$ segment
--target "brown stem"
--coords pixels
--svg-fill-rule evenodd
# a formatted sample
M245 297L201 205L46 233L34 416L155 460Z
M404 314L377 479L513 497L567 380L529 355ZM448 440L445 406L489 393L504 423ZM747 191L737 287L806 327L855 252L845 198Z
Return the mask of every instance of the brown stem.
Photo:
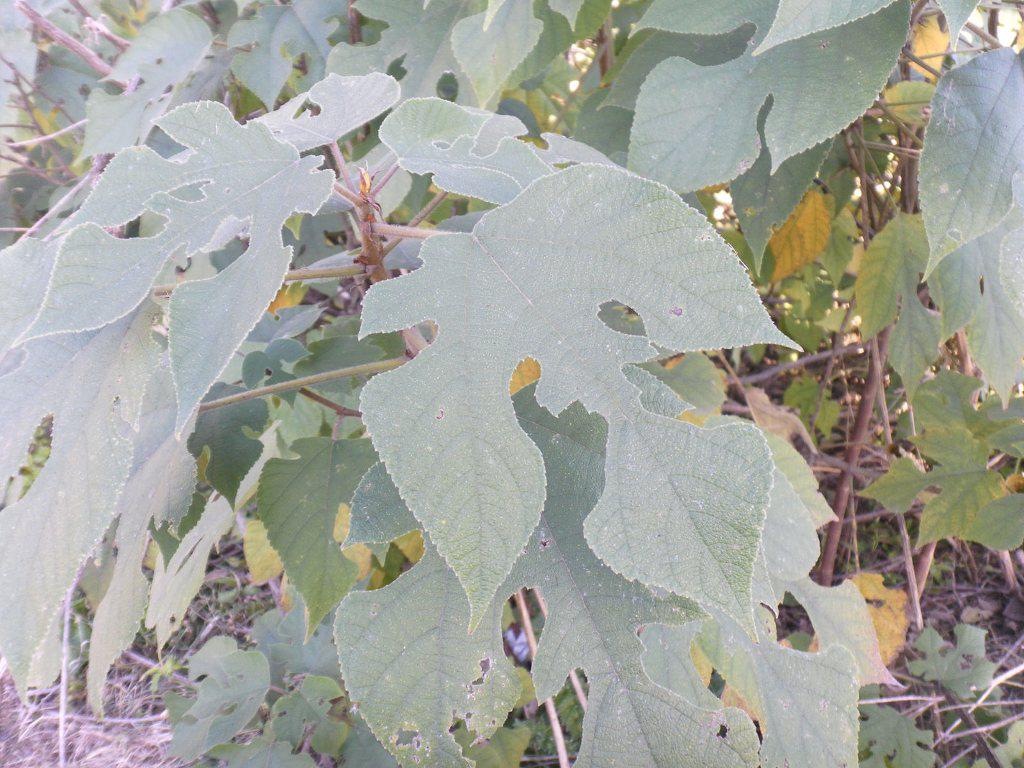
M560 768L569 768L569 760L562 729L556 707L552 698L548 698L544 702L547 716L554 740ZM528 606L526 602L524 591L520 589L515 594L515 600L522 624L526 635L532 659L536 657L537 643L531 620Z
M890 328L888 327L878 335L879 353L878 357L872 356L867 378L855 418L852 434L844 459L847 465L856 468L867 435L878 390L881 384ZM820 568L818 574L818 583L827 586L831 586L834 576L837 553L844 528L843 524L852 493L852 472L848 469L844 469L840 476L832 506L838 519L829 525Z
M39 30L56 43L77 55L99 74L104 77L109 77L112 71L111 66L81 42L70 35L43 16L23 0L16 0L15 8L29 19ZM120 83L124 88L126 83Z

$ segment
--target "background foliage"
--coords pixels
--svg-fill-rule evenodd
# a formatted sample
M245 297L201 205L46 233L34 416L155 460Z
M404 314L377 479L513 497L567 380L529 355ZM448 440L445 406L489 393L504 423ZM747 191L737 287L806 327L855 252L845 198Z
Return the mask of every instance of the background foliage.
M1021 12L1014 3L949 0L726 0L336 0L163 2L0 0L0 585L1 696L0 763L14 765L441 766L1016 766L1024 763L1020 698L1024 492L1024 63Z

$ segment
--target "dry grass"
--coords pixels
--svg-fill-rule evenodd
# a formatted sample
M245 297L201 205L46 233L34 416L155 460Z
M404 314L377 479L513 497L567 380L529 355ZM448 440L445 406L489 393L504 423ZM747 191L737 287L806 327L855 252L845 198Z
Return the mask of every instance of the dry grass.
M182 768L183 764L166 756L166 746L170 739L170 730L159 696L150 690L148 682L142 679L143 669L135 665L118 664L112 672L106 700L107 717L103 720L96 718L77 694L69 700L66 743L68 768ZM58 767L58 695L56 687L36 692L24 703L19 700L9 674L4 674L0 681L0 765L4 768L54 768Z

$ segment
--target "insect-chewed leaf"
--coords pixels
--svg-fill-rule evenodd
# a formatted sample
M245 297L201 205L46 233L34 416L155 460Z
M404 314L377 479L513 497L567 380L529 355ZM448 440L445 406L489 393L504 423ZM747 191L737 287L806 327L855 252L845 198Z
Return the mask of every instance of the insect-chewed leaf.
M321 158L300 158L295 148L274 138L268 127L255 122L240 127L225 107L208 101L180 107L157 121L163 132L191 151L183 158L165 159L144 146L125 149L114 158L73 220L78 225L63 239L42 309L25 338L101 327L127 314L143 300L167 261L214 249L246 230L250 246L238 259L216 277L180 286L171 300L169 337L172 367L179 402L178 429L182 429L200 400L275 295L292 253L282 245L281 225L293 211L315 212L331 192L332 174L317 170ZM123 239L108 233L104 228L119 226L148 211L166 220L162 229L152 237Z
M743 699L757 717L764 735L760 753L763 768L785 768L789 766L820 766L830 768L846 768L857 764L858 688L854 659L846 648L834 647L815 653L802 652L779 645L771 637L761 637L756 644L728 619L706 623L698 641L718 672Z
M189 606L202 584L210 551L231 526L234 520L234 514L230 504L222 497L210 502L195 526L186 533L172 556L166 561L161 553L155 569L152 590L145 620L147 628L155 629L158 647L163 647L174 630L180 625Z
M393 77L378 72L361 76L343 76L331 74L311 87L308 92L298 95L277 109L257 119L268 127L277 138L287 142L301 152L330 143L377 117L397 102L400 96L400 87ZM316 107L316 113L307 110L296 116L296 111L308 102Z
M81 562L97 544L111 522L132 467L144 389L159 359L159 348L152 333L155 306L149 302L137 312L99 331L55 336L38 340L10 353L10 367L0 381L0 477L6 478L17 472L37 426L49 413L53 418L53 442L50 457L27 494L0 512L0 579L5 585L5 598L0 604L0 648L20 686L30 675L34 654L43 641Z
M712 695L687 698L653 683L642 669L643 648L636 631L646 624L683 624L703 615L691 601L674 596L656 597L649 589L620 577L596 557L584 537L584 520L600 496L606 469L605 455L608 427L600 417L586 413L578 403L556 418L534 401L535 387L526 388L514 398L519 422L544 455L547 483L547 498L541 520L501 594L526 586L539 588L550 608L531 671L540 701L562 688L571 669L583 668L589 684L589 701L577 765L581 768L601 768L624 764L669 768L708 768L753 765L758 744L749 720L740 711L723 707Z
M702 67L682 58L667 59L656 67L640 89L630 143L629 167L644 175L663 181L679 191L687 191L732 179L750 167L758 155L757 116L769 95L773 101L763 131L774 170L785 160L828 139L862 113L879 94L904 42L909 4L902 0L870 17L782 44L756 57L749 53L720 66ZM710 114L704 105L718 101L725 91L731 96Z
M477 631L468 634L469 606L458 580L431 546L421 560L393 583L375 591L353 593L345 598L337 612L335 636L346 686L360 713L380 741L407 766L416 763L444 768L466 768L460 748L448 730L456 717L464 719L475 732L486 737L501 724L519 696L519 680L505 654L499 629L501 605L495 600Z
M771 466L762 435L749 424L705 429L644 411L636 388L620 373L623 365L653 358L652 342L677 351L765 342L790 343L770 322L740 263L703 217L662 186L607 166L579 165L539 179L511 203L483 216L471 233L431 238L420 251L425 265L412 274L376 285L366 296L362 334L407 327L430 317L440 326L437 341L408 364L370 381L362 392L362 411L371 436L398 488L468 592L475 625L537 523L545 494L541 456L516 423L507 388L519 360L532 356L543 368L537 399L556 412L577 399L610 422L609 474L604 496L588 520L587 538L614 570L721 607L749 626L751 573L770 485ZM598 318L599 306L615 298L635 309L644 321L649 338L616 333Z
M192 658L189 665L189 676L198 686L197 698L174 726L174 735L168 753L185 760L193 760L212 747L228 741L245 726L257 711L265 696L270 684L268 662L261 652L239 650L234 639L223 636L217 636L210 639Z
M210 29L200 15L182 7L157 15L143 26L128 48L118 59L110 77L125 83L138 77L138 86L115 96L101 88L92 89L86 107L87 123L82 155L87 156L115 152L145 140L153 128L154 122L171 104L175 89L185 83L202 62L213 39Z
M683 34L718 35L731 31L747 23L753 24L756 28L755 41L762 39L767 33L776 12L776 4L759 0L730 0L716 4L715 13L708 13L708 6L701 0L653 0L637 24L637 29L652 28Z
M1015 54L1011 48L1002 48L979 55L948 73L940 80L932 101L932 112L921 160L920 183L921 206L930 247L929 273L955 249L994 229L1009 211L1013 202L1012 183L1014 176L1024 168L1024 133L1021 122L1024 111L1024 54Z

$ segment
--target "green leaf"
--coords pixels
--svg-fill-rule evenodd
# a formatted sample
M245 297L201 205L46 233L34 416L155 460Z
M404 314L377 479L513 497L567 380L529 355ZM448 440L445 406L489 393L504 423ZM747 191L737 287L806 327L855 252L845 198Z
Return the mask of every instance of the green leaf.
M37 427L48 414L53 418L53 438L49 458L27 493L0 511L0 583L5 584L5 599L0 602L0 648L20 688L24 688L38 647L44 641L84 558L94 549L110 525L131 470L145 386L157 365L160 350L152 333L154 307L150 302L136 313L97 332L63 335L34 341L9 354L0 383L0 475L5 481L20 468Z
M830 149L829 141L822 143L788 158L773 172L771 158L767 146L763 145L759 155L751 168L734 180L730 186L734 209L754 258L755 271L760 271L765 250L772 235L784 223L800 202L816 175ZM760 132L763 138L763 126Z
M331 47L328 40L338 27L337 18L344 13L336 4L321 0L295 0L287 5L266 4L259 6L255 18L241 20L232 25L226 43L234 48L249 47L235 55L231 65L232 71L246 87L256 95L269 110L274 108L277 98L292 72L294 60L302 56L304 67L303 82L309 84L320 80L324 73L325 62Z
M1024 111L1024 59L1009 47L981 54L942 76L932 101L932 116L927 129L920 173L920 198L930 249L928 274L953 251L996 227L1012 206L1012 179L1024 166L1024 142L1021 138L1021 115Z
M936 0L946 19L947 27L951 40L955 41L959 34L978 4L977 0Z
M362 718L355 714L354 721L343 747L342 756L346 763L361 768L398 768L398 764L390 753L379 743Z
M261 399L253 399L203 412L198 416L193 433L188 437L188 448L198 459L206 448L209 452L205 467L205 479L233 504L241 482L262 454L263 448L259 440L251 436L260 434L268 421L268 410L266 402ZM218 383L211 389L208 399L215 399L244 391L242 387Z
M529 725L522 724L512 727L501 727L482 743L478 743L464 726L460 726L455 735L455 739L463 749L465 755L478 768L519 768L524 754L531 741L532 731Z
M646 363L639 367L655 376L672 390L683 402L684 407L688 405L692 416L703 418L719 411L725 399L725 379L721 370L713 364L707 356L701 353L691 353L669 365L662 365L658 363Z
M944 335L951 335L960 328L964 329L971 355L987 381L1006 403L1024 371L1021 360L1024 355L1024 311L1012 280L1008 282L1004 277L1015 254L1020 252L1016 231L1023 221L1020 208L1014 208L1002 222L989 232L955 250L943 259L933 271L929 283L937 304L942 310Z
M265 124L277 138L290 144L301 152L334 142L372 120L395 104L400 96L400 87L395 79L385 74L373 73L367 75L345 77L332 73L311 87L308 92L297 95L279 108L260 117L256 121ZM308 110L295 114L302 106L315 106L316 112Z
M731 0L717 4L714 13L708 13L707 5L701 0L654 0L636 25L637 29L652 28L678 33L708 35L721 35L749 23L753 24L758 32L755 41L767 33L777 7L775 3L762 0Z
M672 768L752 765L757 744L750 722L737 710L724 708L715 698L688 699L653 683L644 672L638 629L647 624L684 624L702 615L695 603L676 597L658 597L643 587L616 574L594 555L583 536L584 521L599 498L606 468L605 449L608 428L602 420L575 404L556 418L537 404L533 397L540 385L522 390L515 398L516 411L530 438L538 445L546 461L547 501L539 524L501 595L521 586L538 588L550 608L531 669L539 701L559 692L571 670L582 667L589 683L589 698L577 766L611 766L621 763Z
M192 658L189 665L189 678L199 686L197 698L174 727L169 754L187 761L195 759L214 746L228 741L245 726L256 713L270 687L269 670L266 658L257 651L240 651L232 638L215 635Z
M402 499L384 464L379 462L366 471L352 497L350 527L345 546L357 543L373 543L390 542L408 532L419 528L418 523Z
M717 670L755 713L765 735L761 747L761 765L765 768L783 768L796 765L841 767L857 765L858 688L853 657L845 648L830 648L817 653L807 653L784 647L763 636L756 644L730 620L720 621L716 624L706 623L698 642Z
M915 441L922 452L936 463L928 473L921 472L910 458L898 459L883 476L862 491L862 495L876 500L895 513L904 514L917 496L929 486L938 486L940 492L924 505L918 537L920 544L954 537L977 542L996 550L1015 549L1024 539L1024 495L1007 494L998 474L987 470L990 448L964 428L952 426L945 429L927 429Z
M494 603L487 612L489 617L472 634L465 631L470 619L469 605L461 585L432 546L428 546L421 560L394 582L376 591L349 593L337 611L335 636L346 686L353 701L379 741L404 764L427 764L441 768L466 766L461 749L448 729L456 718L464 719L472 730L485 737L494 732L518 698L519 680L505 654L499 630L500 604Z
M852 653L857 665L857 678L860 685L878 684L895 685L895 679L887 669L882 658L878 638L863 594L853 582L848 580L835 587L820 586L809 577L786 585L786 589L797 599L807 612L823 650L835 647L843 647Z
M322 619L352 587L358 576L358 566L343 555L333 533L340 506L349 503L359 480L377 458L368 439L337 440L316 437L299 440L291 448L299 457L293 460L275 459L268 461L261 472L257 497L257 512L266 527L270 543L280 555L287 574L303 597L306 605L307 637L311 635Z
M300 595L295 595L293 608L286 614L275 608L257 617L253 623L252 638L260 652L269 660L272 684L282 687L286 678L307 675L340 678L337 653L330 628L326 622L321 624L310 638L306 639L305 622L305 609Z
M304 753L294 754L287 743L276 742L262 738L259 738L245 745L232 744L222 745L214 750L214 755L219 759L225 760L227 768L317 768L311 756Z
M363 16L382 21L389 26L382 33L378 42L372 45L337 45L331 50L327 63L327 71L342 74L360 74L390 71L391 63L400 59L405 75L400 79L404 98L438 95L438 82L447 72L455 77L460 103L469 102L472 88L452 49L451 32L458 22L484 10L484 0L432 0L428 4L403 0L359 0L358 9Z
M143 301L168 259L183 263L189 256L214 250L247 228L250 247L216 277L184 284L175 290L170 305L169 342L179 405L178 424L179 432L275 295L291 255L282 244L280 227L294 209L313 213L329 195L333 174L316 170L320 158L300 158L294 148L276 140L265 126L253 123L240 127L222 105L203 102L174 109L157 122L165 133L193 151L183 159L166 160L145 147L125 149L111 161L96 188L73 219L80 224L63 239L42 310L25 338L100 327L124 316ZM163 228L152 237L121 239L103 230L119 226L148 211L164 218ZM211 337L209 328L217 327L219 332Z
M985 630L971 625L959 624L954 629L955 647L945 641L933 627L925 627L914 646L924 657L910 661L908 666L911 673L927 681L938 682L959 698L968 700L985 690L992 680L997 665L985 658Z
M225 499L221 498L209 503L196 525L185 534L173 555L167 561L161 553L157 559L145 621L146 627L155 630L158 647L162 648L182 621L192 600L202 585L210 551L231 527L234 521L234 512Z
M465 73L476 95L476 103L482 107L493 107L509 77L528 55L540 38L543 28L543 23L532 15L533 0L505 0L492 19L486 19L484 13L460 19L451 30L451 44L453 53Z
M92 89L86 107L87 124L82 152L83 157L116 152L126 147L141 143L148 137L156 120L171 104L176 91L199 68L211 45L213 37L207 25L200 16L184 8L175 8L166 13L159 14L143 26L126 51L118 59L108 78L126 83L138 77L139 83L135 89L114 96L101 88Z
M183 442L173 436L176 407L168 360L163 357L146 391L140 415L139 435L134 449L133 466L116 511L119 520L114 538L117 554L110 583L96 611L89 642L89 660L87 679L89 701L94 711L101 714L103 686L110 666L134 640L144 615L149 594L149 581L143 573L142 566L148 543L147 528L152 521L178 521L184 516L191 502L196 482L195 462Z
M270 725L276 738L289 742L295 749L302 748L308 732L310 737L310 746L319 753L331 756L337 755L345 738L346 726L341 722L328 716L333 701L343 698L344 693L336 680L327 677L311 675L304 677L299 688L278 699L272 708Z
M899 307L899 318L890 338L890 355L893 366L900 375L909 398L913 395L921 378L938 355L938 346L942 339L941 321L937 314L924 307L918 298L917 287L928 260L928 245L921 216L900 213L876 235L864 253L855 285L857 307L862 319L862 333L866 339L872 338L894 320Z
M893 765L908 768L933 768L937 758L930 748L934 738L933 732L918 729L913 718L906 716L892 706L866 705L861 708L864 718L861 723L860 750L870 755L859 763L862 768L888 768Z
M780 0L776 16L766 37L754 51L754 55L760 55L768 50L784 43L855 21L872 14L891 4L895 0L848 0L842 3L835 3L830 0Z
M462 107L437 98L407 100L384 120L379 133L381 141L392 150L403 168L414 174L433 174L435 185L445 190L499 204L508 203L535 179L553 172L553 168L542 160L530 145L515 138L526 133L526 128L517 118Z
M684 192L734 178L750 168L758 156L757 115L768 97L772 97L772 107L765 121L764 134L773 172L786 160L833 136L863 112L882 88L905 40L908 5L902 0L868 18L784 44L754 58L750 53L720 66L701 67L681 58L668 59L657 66L645 82L637 101L629 152L629 168ZM706 105L714 103L719 106L710 114ZM722 92L729 92L730 99L720 102Z
M642 410L637 391L619 372L623 364L653 358L652 342L676 351L788 340L771 325L739 263L702 217L661 186L607 166L579 165L540 179L510 204L484 215L471 233L430 238L420 251L425 266L409 275L374 285L364 303L362 334L407 327L431 317L440 325L437 340L408 364L368 382L360 400L366 425L397 487L469 594L475 625L537 523L544 495L541 459L516 422L508 396L509 379L520 360L531 355L543 369L538 395L542 404L557 411L576 399L607 416L611 424L607 493L588 520L588 538L601 556L622 574L677 591L742 616L749 615L749 585L770 479L764 440L754 428L738 424L708 431ZM612 332L597 316L597 308L611 299L622 300L641 315L651 339ZM728 525L731 551L725 558L715 543L723 534ZM639 284L634 277L654 270L660 279ZM583 341L580 356L569 359L565 351ZM715 273L715 290L706 288L709 270ZM612 221L600 212L614 209L622 214ZM475 486L465 478L485 478L487 485ZM728 478L748 477L742 489ZM683 468L700 466L699 476Z
M56 250L43 241L33 238L23 238L16 243L0 251L0 272L5 278L0 284L0 358L4 355L32 325L40 309L56 256Z

